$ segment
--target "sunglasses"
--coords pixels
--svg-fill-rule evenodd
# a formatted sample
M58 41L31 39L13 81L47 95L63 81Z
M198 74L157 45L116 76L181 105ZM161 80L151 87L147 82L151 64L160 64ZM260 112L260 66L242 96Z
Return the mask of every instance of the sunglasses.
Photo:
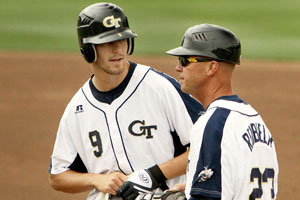
M197 58L193 58L189 57L191 58L185 57L178 57L180 65L183 67L186 67L189 63L204 62L212 61L213 59L208 58L208 59Z

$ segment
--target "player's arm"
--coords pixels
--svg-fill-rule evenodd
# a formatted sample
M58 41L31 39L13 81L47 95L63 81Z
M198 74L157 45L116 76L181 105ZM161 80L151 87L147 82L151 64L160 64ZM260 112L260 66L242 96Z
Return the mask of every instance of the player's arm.
M178 176L184 175L186 172L189 149L187 151L178 156L173 159L166 162L158 166L166 178L168 180L174 178Z
M59 174L50 174L49 179L50 184L55 190L70 193L77 193L82 192L89 191L95 188L102 192L111 194L116 195L117 191L119 188L127 178L127 176L119 172L115 172L108 174L99 174L85 173L81 173L71 170L69 170Z

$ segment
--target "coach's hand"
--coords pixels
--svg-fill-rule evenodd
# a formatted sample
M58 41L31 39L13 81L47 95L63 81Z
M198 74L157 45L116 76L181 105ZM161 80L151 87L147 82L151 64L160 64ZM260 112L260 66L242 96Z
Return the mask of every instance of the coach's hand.
M138 196L140 192L143 193L150 192L155 189L157 188L163 183L165 184L166 177L163 174L160 169L156 164L155 166L151 167L151 168L135 172L130 175L128 180L123 183L119 189L117 193L117 195L121 197L125 200L133 200Z

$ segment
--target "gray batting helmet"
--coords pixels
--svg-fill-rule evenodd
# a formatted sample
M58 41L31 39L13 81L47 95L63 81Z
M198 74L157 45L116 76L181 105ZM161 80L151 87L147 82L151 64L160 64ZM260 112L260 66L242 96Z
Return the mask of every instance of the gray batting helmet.
M208 24L200 24L189 28L185 33L182 40L181 46L177 48L168 51L165 53L175 56L200 56L212 58L217 60L231 63L236 64L240 64L241 50L241 45L239 39L230 31L222 27L216 25Z
M83 56L87 62L91 63L97 61L97 55L96 50L94 44L102 44L124 39L127 39L128 43L128 49L127 53L132 54L134 47L134 39L138 35L130 30L127 17L121 8L114 4L110 3L97 3L87 7L81 11L78 18L77 29L78 38L79 42L80 50Z

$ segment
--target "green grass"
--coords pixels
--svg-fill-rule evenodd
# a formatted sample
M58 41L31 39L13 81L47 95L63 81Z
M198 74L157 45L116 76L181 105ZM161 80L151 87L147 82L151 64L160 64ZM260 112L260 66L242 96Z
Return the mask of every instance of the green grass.
M146 1L138 0L113 0L109 2L115 3L123 8L129 19L131 29L137 33L138 37L135 41L135 54L164 54L164 52L179 45L182 37L186 29L191 26L202 23L209 23L221 25L233 31L240 39L242 43L242 52L243 58L256 59L300 60L300 28L298 20L300 19L300 1L296 0L225 0L213 0L209 1L195 0L183 1L185 0L175 0L171 1L163 0L150 0ZM0 28L0 49L15 51L37 51L68 52L79 52L76 31L76 24L78 15L81 10L87 6L98 1L68 0L53 0L49 1L33 0L1 0L0 5L0 15L1 19Z

